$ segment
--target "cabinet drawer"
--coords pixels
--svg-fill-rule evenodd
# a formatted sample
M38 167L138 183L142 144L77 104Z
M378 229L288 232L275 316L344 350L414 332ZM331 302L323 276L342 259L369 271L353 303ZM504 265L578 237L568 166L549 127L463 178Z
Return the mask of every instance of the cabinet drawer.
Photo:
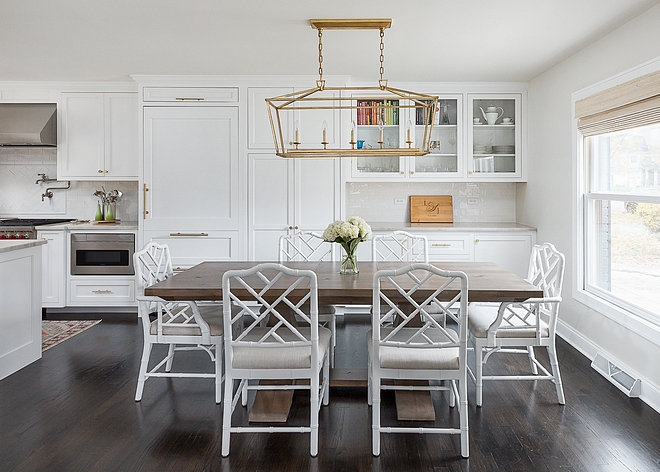
M69 279L69 296L68 305L75 306L131 306L135 305L135 285L134 278L118 277L82 277Z
M233 87L145 87L143 94L143 102L184 102L188 101L193 102L199 101L212 102L238 102L238 88Z
M472 246L470 236L466 234L467 235L447 235L437 236L433 235L428 238L429 256L432 260L435 256L458 255L463 255L470 256Z
M185 269L205 261L216 261L237 260L238 254L238 231L194 231L179 229L166 232L154 231L144 231L144 242L152 241L158 244L167 244L170 250L173 268L180 268Z

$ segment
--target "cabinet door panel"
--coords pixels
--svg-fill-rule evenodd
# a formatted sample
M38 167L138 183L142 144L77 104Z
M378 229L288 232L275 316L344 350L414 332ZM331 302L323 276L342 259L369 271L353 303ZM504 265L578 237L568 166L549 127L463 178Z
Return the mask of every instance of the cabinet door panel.
M265 99L294 92L292 87L250 87L248 91L249 100L248 104L249 110L248 114L249 118L248 129L249 140L248 145L250 149L267 149L274 150L274 145L272 131ZM282 132L286 143L290 136L290 130L289 128L292 124L283 119L282 128Z
M271 154L249 154L248 159L249 189L249 204L250 260L266 260L273 261L278 259L278 242L279 236L286 234L289 227L294 224L293 205L293 162L283 159Z
M42 307L65 307L65 282L66 278L65 269L65 256L64 235L64 231L39 231L38 238L47 240L47 244L42 246Z
M502 267L522 277L526 277L529 263L529 259L534 237L530 234L511 234L507 235L497 234L477 234L475 237L475 262L493 262Z
M176 227L192 230L239 229L238 200L238 109L233 107L176 107L152 108L144 107L144 181L147 188L145 209L149 212L145 222L145 229L168 229Z
M224 261L237 259L238 255L238 231L224 231L210 232L205 236L171 236L172 232L165 233L154 231L145 233L145 241L152 241L159 244L165 244L169 246L172 259L172 264L175 269L180 268L188 268L205 261Z
M104 99L102 93L63 93L62 98L62 113L60 143L62 159L58 161L58 178L65 179L78 179L92 176L103 177L104 173Z
M296 211L296 223L303 230L323 231L329 224L339 218L339 210L338 203L340 199L339 192L339 187L336 183L338 179L337 160L331 159L304 159L296 162L296 183L297 181L295 200L297 206Z
M106 177L110 179L137 179L138 173L138 116L137 93L107 93L105 97L105 114L106 118L105 161Z

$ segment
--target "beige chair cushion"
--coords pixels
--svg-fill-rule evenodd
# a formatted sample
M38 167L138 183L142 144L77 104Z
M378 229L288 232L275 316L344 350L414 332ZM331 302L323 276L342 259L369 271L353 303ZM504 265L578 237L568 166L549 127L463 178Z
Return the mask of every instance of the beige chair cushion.
M233 358L232 367L238 369L298 369L311 368L311 346L293 347L264 347L262 343L261 347L246 347L241 346L233 348ZM331 337L331 332L328 328L318 327L318 355L320 361L329 346ZM255 328L242 340L249 341L258 341L270 328L264 327L262 328ZM277 332L285 341L294 341L299 339L287 328L279 328ZM311 328L302 326L299 330L308 340L311 335Z
M487 338L489 326L494 322L497 317L499 305L481 305L475 304L468 307L468 323L469 331L477 338ZM534 338L536 335L535 327L524 328L508 328L504 327L497 330L496 336L500 338ZM541 320L541 337L549 337L549 330L548 325Z
M396 369L425 370L433 369L438 370L459 370L459 347L437 348L415 348L380 346L380 364L382 368ZM426 330L425 333L430 336L433 341L448 341L447 336L439 330ZM393 341L405 341L416 328L404 328L394 337ZM368 355L371 362L373 351L372 330L368 330L367 337ZM381 337L385 336L394 328L381 328ZM459 337L453 331L448 330L455 343Z
M211 336L222 336L224 332L222 309L222 305L200 305L198 307L203 318L209 325ZM196 325L176 324L178 325L163 325L163 335L190 336L201 336L201 329ZM156 319L150 325L150 334L157 335L158 324ZM232 313L237 315L240 309L237 306L232 306ZM163 322L167 322L170 318L170 314L164 313L163 318ZM178 312L175 308L174 313Z

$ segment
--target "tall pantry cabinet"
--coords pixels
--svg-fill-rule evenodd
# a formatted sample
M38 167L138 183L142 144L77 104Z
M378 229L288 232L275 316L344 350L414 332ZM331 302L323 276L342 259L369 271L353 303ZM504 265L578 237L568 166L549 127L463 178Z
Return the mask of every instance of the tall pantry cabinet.
M143 92L143 153L141 203L143 243L150 241L169 245L174 267L186 268L206 260L226 260L239 259L241 252L241 221L239 163L239 120L238 89L233 87L144 87Z
M271 129L265 105L265 98L293 92L293 87L248 87L248 102L248 211L249 259L257 261L278 261L279 237L301 231L311 231L322 233L328 224L340 218L341 206L341 172L339 159L286 159L275 156ZM300 120L302 146L316 144L311 141L322 134L322 122L328 123L327 134L330 147L339 142L339 113L332 110L320 110L308 120ZM284 123L283 132L285 136L291 135L294 123Z

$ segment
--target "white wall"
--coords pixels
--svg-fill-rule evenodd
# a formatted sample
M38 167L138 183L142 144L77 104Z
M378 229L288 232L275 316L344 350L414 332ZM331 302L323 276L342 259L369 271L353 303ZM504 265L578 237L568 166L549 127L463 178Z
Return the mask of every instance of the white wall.
M518 222L538 227L537 241L552 241L566 256L567 266L559 330L561 335L571 340L591 358L597 350L603 350L642 377L646 400L656 408L660 407L660 370L657 366L660 350L659 346L574 299L573 267L576 262L573 241L576 225L572 212L575 181L574 174L572 134L573 126L572 93L660 56L660 6L656 6L532 80L528 92L528 183L519 186L517 210Z
M367 221L376 222L410 223L410 212L409 195L452 195L454 222L516 222L516 183L475 183L455 182L427 183L413 182L409 183L399 182L382 183L368 182L348 182L346 186L346 217L360 216ZM479 200L476 205L467 204L468 197L475 197ZM405 204L395 204L395 198L404 198Z
M126 221L137 221L137 182L97 181L85 181L71 182L71 188L66 190L53 190L53 198L40 199L48 187L65 187L67 182L52 182L36 184L39 173L45 173L50 178L56 178L57 174L56 150L47 148L0 148L0 217L19 217L93 219L98 199L92 195L96 190L105 187L106 192L116 188L124 194L117 204L117 218Z

